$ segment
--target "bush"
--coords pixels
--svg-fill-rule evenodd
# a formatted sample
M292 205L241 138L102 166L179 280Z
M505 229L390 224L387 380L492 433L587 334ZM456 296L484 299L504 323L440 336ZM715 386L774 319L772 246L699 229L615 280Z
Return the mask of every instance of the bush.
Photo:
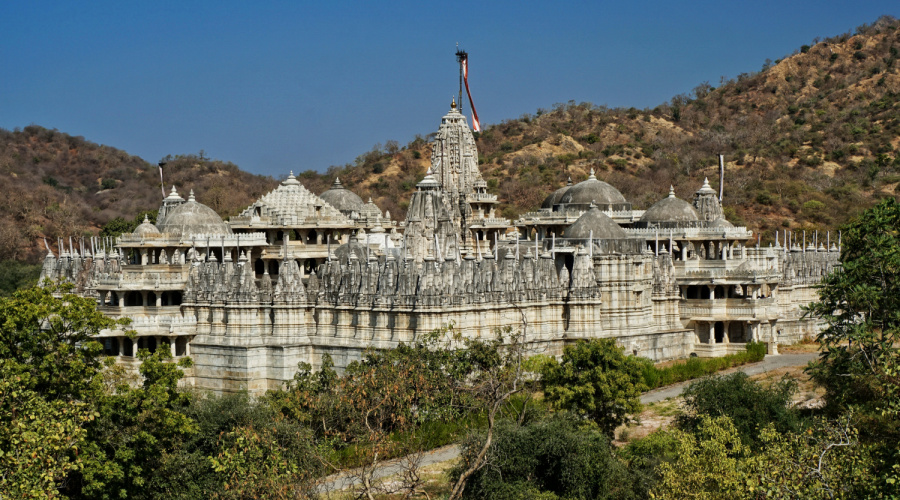
M529 498L628 498L630 481L623 465L613 457L608 438L595 428L584 428L570 414L562 413L521 426L505 420L497 428L485 462L490 465L479 470L467 480L463 498L521 499ZM479 433L471 436L462 444L463 464L470 463L465 457L480 452L485 437ZM459 467L450 473L454 483L463 470Z
M728 417L733 421L742 442L755 448L758 443L759 431L771 423L778 432L795 432L799 427L798 413L791 406L792 398L797 389L797 383L794 379L786 377L768 387L751 380L748 375L742 372L737 372L732 374L706 378L693 383L684 390L683 394L686 413L677 419L678 426L684 430L691 431L695 430L704 416L714 418L723 416Z

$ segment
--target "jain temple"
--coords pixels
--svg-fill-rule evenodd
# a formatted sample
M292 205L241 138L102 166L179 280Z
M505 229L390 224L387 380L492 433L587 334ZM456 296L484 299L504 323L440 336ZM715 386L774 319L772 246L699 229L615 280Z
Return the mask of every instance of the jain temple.
M442 119L432 148L431 167L412 195L405 220L398 221L336 182L320 196L309 191L293 175L227 222L189 193L172 191L161 203L156 225L147 221L113 241L63 242L55 256L48 248L41 279L73 282L78 293L95 298L101 311L110 317L131 317L134 339L121 330L104 331L101 336L107 353L127 365L135 365L137 349L169 349L174 357L190 356L194 362L184 378L188 385L216 392L247 390L257 394L280 386L295 375L299 361L318 367L327 353L339 368L359 358L367 348L391 348L449 324L465 337L493 336L499 327L520 331L533 351L559 355L565 345L581 339L613 338L629 352L658 361L692 356L718 356L743 350L746 342L790 343L817 333L821 324L802 316L801 306L817 300L816 285L839 264L839 245L786 238L761 248L750 230L730 224L724 216L720 197L707 181L699 181L692 199L680 200L672 191L645 211L635 210L617 189L593 175L549 193L541 208L512 221L495 216L496 195L489 194L478 167L476 144L465 117L454 104Z

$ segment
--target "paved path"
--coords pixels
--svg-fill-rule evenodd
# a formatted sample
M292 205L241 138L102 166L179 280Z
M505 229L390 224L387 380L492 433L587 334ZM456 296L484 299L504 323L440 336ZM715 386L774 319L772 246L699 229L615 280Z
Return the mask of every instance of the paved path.
M732 373L736 371L741 371L751 376L782 368L804 366L818 357L819 353L800 353L796 354L785 354L774 356L768 356L761 362L745 365L720 372L720 374ZM360 482L351 473L343 472L325 478L324 483L318 488L321 493L346 489L351 487ZM430 451L422 458L419 468L454 459L459 455L459 446L451 445ZM670 398L677 397L691 381L669 386L645 393L640 399L643 404L661 401ZM398 459L382 465L374 476L378 479L400 473L403 469L402 465Z
M318 488L319 493L324 493L346 489L352 487L360 482L359 478L354 476L352 471L348 472L341 472L325 478L324 482ZM454 459L458 456L460 451L458 445L451 445L435 449L428 452L423 456L419 465L420 468L437 463L448 461ZM374 475L374 479L378 479L398 474L404 470L401 458L388 462L380 466Z
M732 373L736 371L741 371L751 376L782 368L804 366L814 359L818 358L819 353L799 353L795 354L783 354L775 356L767 356L761 362L744 365L720 372L718 374L723 374ZM668 386L644 393L641 398L641 403L646 404L676 397L681 394L684 388L693 381L687 381L681 383Z

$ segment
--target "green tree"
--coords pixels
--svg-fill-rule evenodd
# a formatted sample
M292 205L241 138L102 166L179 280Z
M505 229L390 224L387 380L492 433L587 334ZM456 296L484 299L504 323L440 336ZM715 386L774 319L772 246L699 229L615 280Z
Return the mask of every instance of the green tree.
M17 291L10 297L0 298L0 359L6 362L5 368L10 376L20 376L22 387L37 393L46 400L88 401L102 386L100 373L102 346L94 338L104 329L127 323L127 321L114 321L96 310L96 303L93 299L81 297L71 293L71 284L40 288L36 287Z
M851 406L857 406L874 414L880 414L895 422L900 415L900 301L900 203L891 197L861 214L843 229L842 267L825 278L820 290L820 300L807 308L810 313L826 321L827 326L818 337L822 345L821 361L811 372L814 378L826 388L826 401L833 412L840 412Z
M130 233L134 231L136 227L142 223L145 218L151 223L155 225L158 214L158 210L144 210L139 212L130 222L122 217L117 217L111 220L101 228L100 236L109 237L116 237L124 233Z
M643 381L641 364L636 358L624 355L624 350L611 339L596 339L581 342L565 347L561 362L552 361L543 367L542 382L547 399L560 408L567 409L591 419L610 437L618 426L628 421L629 415L641 411L640 396L647 388Z

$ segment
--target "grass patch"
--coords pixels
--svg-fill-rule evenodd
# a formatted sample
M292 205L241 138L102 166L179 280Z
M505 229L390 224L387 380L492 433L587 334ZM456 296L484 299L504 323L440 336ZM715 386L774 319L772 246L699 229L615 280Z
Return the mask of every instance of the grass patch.
M747 344L744 352L732 354L717 358L693 358L662 368L657 368L651 360L642 357L644 383L652 389L710 375L723 370L737 366L760 361L765 357L766 345L760 342L752 342Z

